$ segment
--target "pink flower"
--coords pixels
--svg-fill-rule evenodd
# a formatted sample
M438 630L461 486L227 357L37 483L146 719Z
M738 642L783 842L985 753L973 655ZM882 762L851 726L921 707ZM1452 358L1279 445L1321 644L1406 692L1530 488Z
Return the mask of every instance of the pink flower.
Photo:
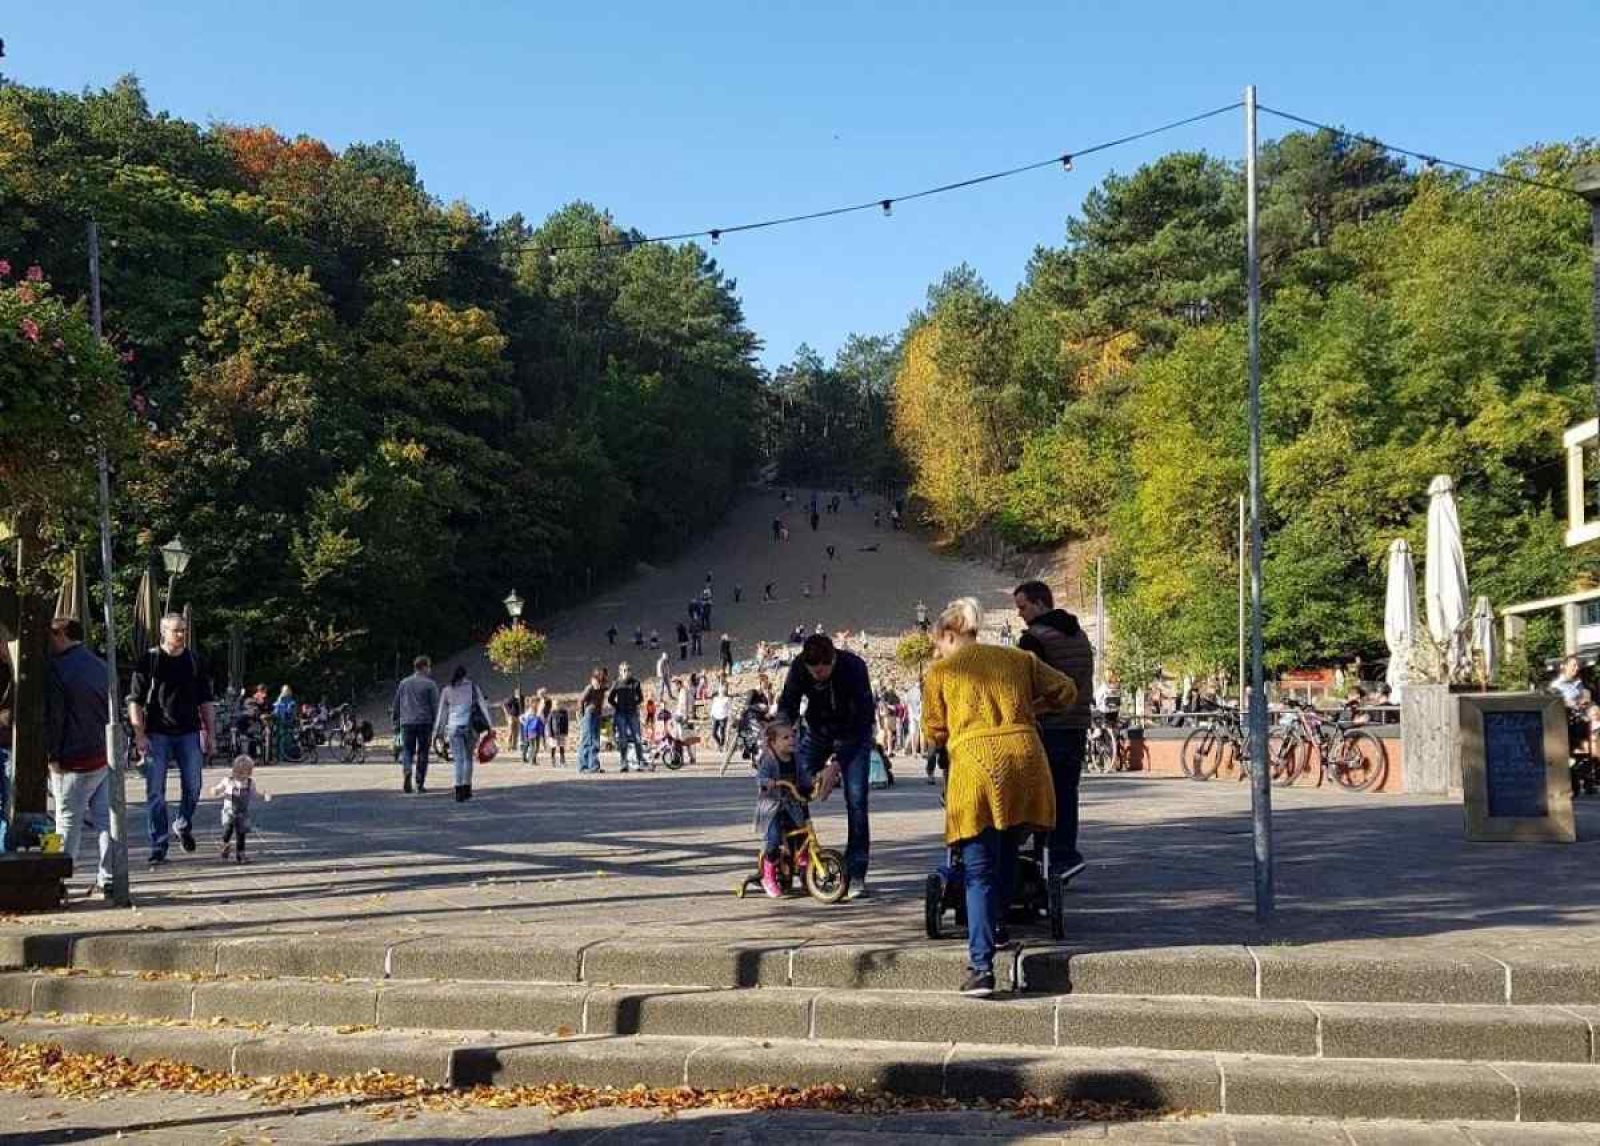
M23 336L33 342L37 343L40 338L40 330L37 323L32 318L23 318L19 325L19 329Z
M123 363L132 363L135 359L135 352L130 349L121 353L120 358Z
M60 351L65 350L65 343L60 337L54 339L51 345L53 350Z
M41 267L37 265L31 265L26 269L25 276L28 282L43 282L44 275Z
M0 278L7 278L11 273L11 266L9 262L5 260L0 260Z

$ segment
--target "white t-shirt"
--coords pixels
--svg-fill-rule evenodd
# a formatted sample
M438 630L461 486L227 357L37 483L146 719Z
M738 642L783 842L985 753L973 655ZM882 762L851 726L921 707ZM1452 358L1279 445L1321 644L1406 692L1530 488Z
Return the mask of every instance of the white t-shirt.
M711 719L718 721L727 719L729 715L730 705L729 699L725 694L719 693L711 699L709 711Z

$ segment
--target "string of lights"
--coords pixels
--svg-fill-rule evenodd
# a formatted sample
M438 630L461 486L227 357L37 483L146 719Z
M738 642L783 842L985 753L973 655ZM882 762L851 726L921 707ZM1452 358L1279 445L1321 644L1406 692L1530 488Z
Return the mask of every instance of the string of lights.
M1421 161L1428 167L1441 166L1463 171L1485 178L1490 178L1553 191L1581 198L1574 189L1500 171L1478 167L1390 144L1375 137L1346 130L1258 103L1258 110L1297 124L1329 132L1347 139L1368 144L1394 154L1402 155Z
M922 190L826 209L737 224L653 236L624 236L616 239L564 244L519 243L502 248L509 251L543 250L549 258L555 259L564 251L602 251L610 249L629 249L643 244L666 243L705 238L715 246L724 236L874 210L891 216L894 205L952 192L1058 165L1065 171L1073 170L1074 160L1229 113L1241 107L1242 101L1226 105L1134 133L1003 170L970 177ZM393 256L449 254L447 250L392 251Z

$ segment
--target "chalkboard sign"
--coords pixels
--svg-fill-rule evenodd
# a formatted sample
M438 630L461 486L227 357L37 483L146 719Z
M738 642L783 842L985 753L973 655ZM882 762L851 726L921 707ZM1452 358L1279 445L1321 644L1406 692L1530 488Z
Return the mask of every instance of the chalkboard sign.
M1540 818L1548 816L1548 773L1544 752L1544 717L1541 710L1484 711L1482 715L1484 735L1483 745L1488 811L1489 817Z

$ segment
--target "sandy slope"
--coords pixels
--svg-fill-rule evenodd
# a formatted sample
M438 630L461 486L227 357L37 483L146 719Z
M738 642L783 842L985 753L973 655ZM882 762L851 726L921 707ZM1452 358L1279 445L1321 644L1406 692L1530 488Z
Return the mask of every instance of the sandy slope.
M743 496L719 528L672 565L645 571L584 605L551 616L528 619L550 638L546 663L522 677L525 689L542 686L567 696L581 689L593 664L604 663L615 674L618 661L628 659L642 680L653 674L656 654L632 647L633 627L656 628L674 659L674 673L717 666L717 639L725 630L733 638L735 658L750 657L758 640L781 641L795 625L866 632L876 671L887 672L894 641L913 624L919 598L934 616L947 601L960 595L976 595L986 610L993 640L1007 616L1017 625L1009 596L1015 579L979 562L936 555L916 534L890 531L886 505L864 497L857 507L845 500L838 516L822 512L817 533L809 528L806 491L796 491L795 506L785 513L777 492L752 491ZM707 571L713 575L713 626L700 657L678 662L674 629L692 595L702 588ZM480 645L458 653L435 670L442 681L463 661L492 700L508 694L511 681L491 668ZM787 542L772 541L771 520L781 514L790 528ZM762 588L767 581L775 582L776 603L762 603ZM613 623L619 631L616 648L608 648L605 630ZM882 528L873 528L873 508L884 509ZM732 603L734 585L743 586L743 603ZM824 548L835 545L837 557L830 563ZM821 592L823 572L829 573L827 595ZM810 581L811 598L802 596L805 581ZM531 596L529 585L517 585L524 597Z

